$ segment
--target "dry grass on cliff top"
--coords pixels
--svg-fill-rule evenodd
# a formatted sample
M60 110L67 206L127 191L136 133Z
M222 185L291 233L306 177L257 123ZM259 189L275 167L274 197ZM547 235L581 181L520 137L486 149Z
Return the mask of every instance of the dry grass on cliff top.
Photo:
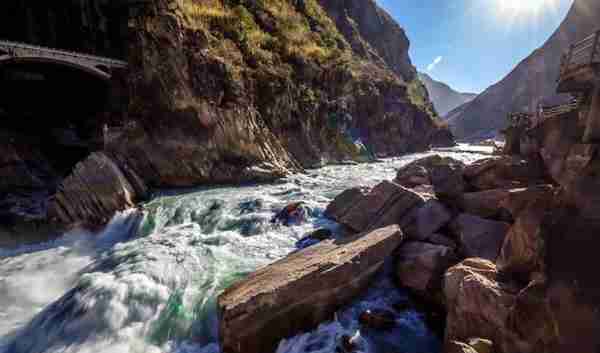
M315 0L306 0L301 8L294 7L289 0L255 0L256 6L245 6L244 0L179 0L180 6L189 26L193 28L202 28L214 34L223 34L232 39L242 46L259 59L268 61L274 55L289 57L295 56L313 60L321 63L349 55L347 46L335 25ZM268 16L270 24L275 27L267 31L258 24L256 18L258 13ZM344 43L344 48L340 48L340 43Z

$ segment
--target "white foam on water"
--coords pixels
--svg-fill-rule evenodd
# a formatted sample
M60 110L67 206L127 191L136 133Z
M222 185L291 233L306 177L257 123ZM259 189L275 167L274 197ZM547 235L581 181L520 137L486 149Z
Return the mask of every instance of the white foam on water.
M362 185L370 186L394 177L398 168L414 160L434 153L430 152L365 164L330 166L291 176L276 184L158 192L151 201L143 205L144 215L141 223L135 210L117 215L103 233L92 234L84 230L75 230L54 241L10 250L0 248L0 353L65 352L150 352L219 353L215 298L231 283L295 250L295 243L310 231L323 227L336 231L338 226L322 216L323 210L336 195L350 187ZM337 314L338 320L323 324L317 329L281 343L278 353L313 352L334 352L342 335L351 335L364 352L379 353L382 346L395 347L400 351L418 353L423 349L437 351L436 341L424 327L422 319L414 312L397 313L398 327L387 335L361 330L356 319L362 309L388 308L404 295L383 278L362 298ZM272 217L288 203L303 201L310 210L306 222L285 226L271 222ZM445 151L439 153L469 162L482 158L481 154L467 152Z

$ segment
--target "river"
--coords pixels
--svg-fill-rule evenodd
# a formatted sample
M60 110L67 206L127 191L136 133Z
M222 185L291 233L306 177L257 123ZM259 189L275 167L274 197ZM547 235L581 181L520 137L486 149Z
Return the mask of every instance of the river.
M309 232L322 227L336 231L338 225L322 216L325 206L338 194L351 186L374 185L383 180L394 178L397 168L432 152L387 159L372 163L328 166L292 176L273 184L193 189L156 192L149 202L142 205L143 212L132 210L117 214L104 230L95 234L83 229L73 230L50 242L0 250L0 353L69 352L148 352L219 353L215 298L235 280L296 250L296 242ZM407 295L392 285L385 275L381 275L367 293L337 314L334 321L323 324L315 330L281 342L277 353L334 353L343 334L351 337L358 347L358 352L371 353L400 352L422 353L439 351L441 342L426 329L421 316L411 310L398 314L398 327L391 332L381 333L361 330L356 318L363 309L389 308ZM307 222L288 226L270 223L272 216L289 202L304 201L311 209ZM463 146L435 152L469 162L485 157L486 149Z

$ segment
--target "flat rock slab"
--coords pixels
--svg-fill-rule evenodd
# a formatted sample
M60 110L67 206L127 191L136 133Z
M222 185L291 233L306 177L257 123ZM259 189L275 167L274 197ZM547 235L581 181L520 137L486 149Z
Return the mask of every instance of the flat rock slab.
M220 337L223 353L267 353L275 351L280 340L314 328L324 321L331 319L334 313L361 293L389 255L399 246L403 239L403 234L398 226L394 225L340 240L326 240L318 244L295 253L257 271L228 289L218 297L218 307L220 323Z

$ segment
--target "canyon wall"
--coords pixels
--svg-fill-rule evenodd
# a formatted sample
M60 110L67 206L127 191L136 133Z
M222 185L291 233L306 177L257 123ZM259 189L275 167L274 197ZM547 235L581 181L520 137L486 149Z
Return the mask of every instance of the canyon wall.
M409 42L403 30L373 1L352 2L305 0L221 1L170 0L134 1L125 7L99 0L73 2L69 10L48 5L14 4L19 26L1 33L9 39L116 57L123 53L130 66L123 79L127 82L128 109L113 113L110 122L121 126L121 133L103 146L104 153L128 175L138 175L148 187L172 187L271 180L300 169L348 159L360 161L426 150L431 146L448 146L453 144L452 134L439 121L408 57ZM68 179L58 186L58 193L51 203L52 215L63 215L68 207L57 205L56 200L77 200L80 196L72 193L80 189L68 183L91 178L79 177ZM95 162L84 162L78 170L87 171ZM58 216L63 221L87 220ZM47 21L36 18L44 12L49 16ZM52 21L56 17L65 17L65 22ZM93 219L104 219L109 215L101 214ZM94 208L105 212L105 208L95 204ZM64 27L75 33L70 38ZM101 201L103 195L90 198Z

